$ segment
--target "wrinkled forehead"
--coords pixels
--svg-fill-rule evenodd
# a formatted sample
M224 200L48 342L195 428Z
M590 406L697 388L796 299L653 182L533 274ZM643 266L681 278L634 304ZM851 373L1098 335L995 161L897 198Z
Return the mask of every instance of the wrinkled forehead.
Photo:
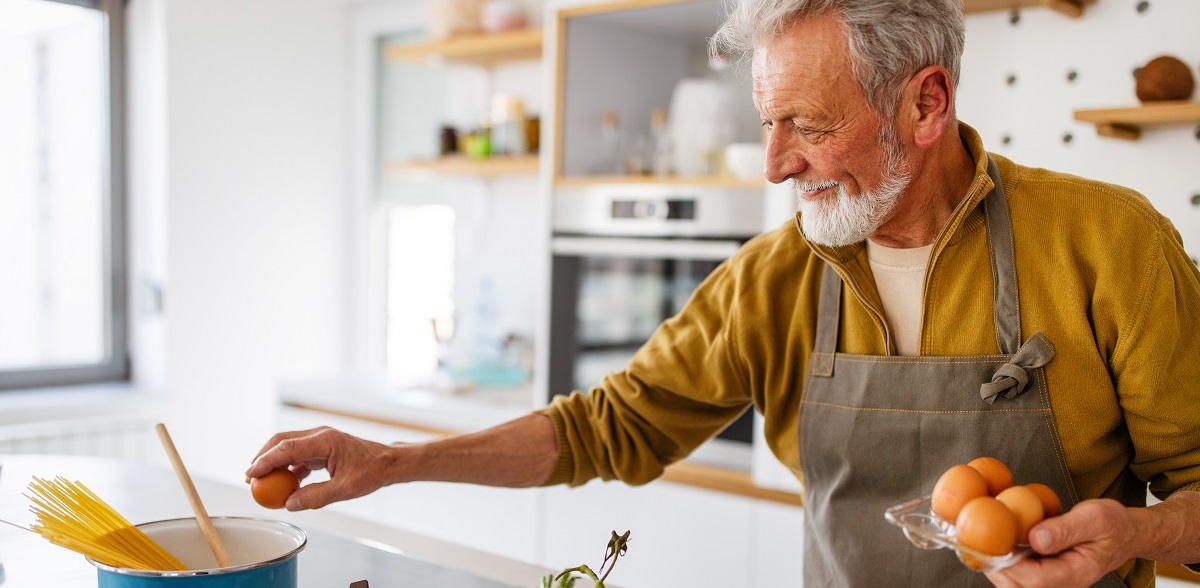
M828 91L834 90L849 91L857 88L854 78L851 58L847 40L838 20L830 16L815 16L794 21L773 36L756 43L751 58L751 74L755 94L782 89L804 89Z

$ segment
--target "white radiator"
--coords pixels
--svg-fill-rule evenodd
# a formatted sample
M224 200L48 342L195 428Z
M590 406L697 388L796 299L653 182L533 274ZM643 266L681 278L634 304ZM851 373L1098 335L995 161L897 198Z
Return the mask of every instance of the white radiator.
M152 451L159 451L152 421L141 418L110 418L100 419L79 419L0 425L0 454L58 454L114 457L145 461Z

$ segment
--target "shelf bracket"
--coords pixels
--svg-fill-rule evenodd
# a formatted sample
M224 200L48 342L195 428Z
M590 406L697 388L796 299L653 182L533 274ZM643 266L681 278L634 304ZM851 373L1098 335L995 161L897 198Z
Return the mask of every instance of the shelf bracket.
M1114 123L1097 123L1096 128L1098 136L1134 141L1140 139L1141 131L1138 127Z

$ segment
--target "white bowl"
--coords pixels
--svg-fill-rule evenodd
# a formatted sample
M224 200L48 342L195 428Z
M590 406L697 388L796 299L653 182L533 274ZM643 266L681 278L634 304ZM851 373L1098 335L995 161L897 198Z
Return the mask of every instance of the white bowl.
M740 179L749 179L762 178L764 173L765 155L764 145L760 143L731 143L725 147L725 165L731 175Z

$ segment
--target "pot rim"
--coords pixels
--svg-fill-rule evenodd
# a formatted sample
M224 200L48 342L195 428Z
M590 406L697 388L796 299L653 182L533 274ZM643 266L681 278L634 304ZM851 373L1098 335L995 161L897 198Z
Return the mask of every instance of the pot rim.
M118 567L102 563L85 556L86 560L101 571L128 576L151 577L174 577L218 575L268 567L295 557L307 544L307 534L297 526L287 522L253 517L224 516L210 518L214 523L223 520L261 522L288 528L299 538L299 545L284 554L269 560L236 566L175 571L165 570L140 570ZM171 523L182 521L196 521L196 517L180 517L136 524L135 527L142 528L147 526Z

